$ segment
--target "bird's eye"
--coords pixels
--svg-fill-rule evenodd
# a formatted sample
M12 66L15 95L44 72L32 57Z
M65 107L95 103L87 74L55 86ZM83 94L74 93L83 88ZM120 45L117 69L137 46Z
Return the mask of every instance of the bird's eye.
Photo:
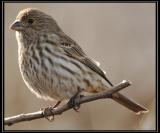
M34 22L33 19L28 19L28 23L31 24Z

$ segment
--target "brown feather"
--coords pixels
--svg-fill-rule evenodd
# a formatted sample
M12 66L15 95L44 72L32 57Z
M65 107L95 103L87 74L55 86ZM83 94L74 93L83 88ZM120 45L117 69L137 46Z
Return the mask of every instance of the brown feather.
M80 46L74 41L64 33L62 34L62 33L58 35L60 36L64 39L63 40L60 44L61 47L67 55L73 58L74 58L82 63L98 74L102 77L112 86L113 86L112 84L107 78L105 74L101 69L94 61L87 57L87 56Z

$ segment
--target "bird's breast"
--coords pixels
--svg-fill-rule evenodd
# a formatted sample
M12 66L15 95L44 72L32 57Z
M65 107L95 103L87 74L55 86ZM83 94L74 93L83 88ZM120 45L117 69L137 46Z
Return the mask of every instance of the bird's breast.
M24 49L24 47L19 47L19 65L20 69L23 79L30 90L34 93L39 97L41 97L45 99L57 99L70 98L76 93L79 88L83 89L92 88L90 89L99 87L101 81L101 77L99 76L83 64L76 60L65 55L61 53L55 48L50 44L45 44L41 45L41 48L36 48L38 47L34 44L30 44L30 48Z

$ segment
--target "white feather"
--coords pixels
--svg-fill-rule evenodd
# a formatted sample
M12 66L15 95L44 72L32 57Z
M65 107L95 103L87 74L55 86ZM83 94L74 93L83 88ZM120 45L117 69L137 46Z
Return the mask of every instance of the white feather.
M94 60L93 61L97 64L95 65L100 66L100 63L98 61Z

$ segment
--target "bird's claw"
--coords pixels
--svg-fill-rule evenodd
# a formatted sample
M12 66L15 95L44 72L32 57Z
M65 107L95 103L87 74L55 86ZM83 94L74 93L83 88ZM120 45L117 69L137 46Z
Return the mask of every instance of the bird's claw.
M69 107L72 107L76 112L80 112L78 111L80 107L80 106L79 102L81 97L81 95L79 95L79 91L72 97L71 98L68 103L67 103Z
M80 112L77 110L80 108L80 104L78 103L77 102L76 98L71 98L68 103L69 108L70 107L74 107L73 108L76 112Z
M46 108L41 108L41 109L43 112L42 113L46 119L50 122L52 122L54 119L54 115L53 110L55 110L55 108L51 106L50 106ZM49 113L53 114L51 116L47 116L48 112Z
M44 116L48 121L52 122L54 119L54 112L53 112L61 102L62 101L58 101L53 107L51 106L50 106L46 108L41 108L40 110L44 111L42 112ZM53 114L51 116L47 116L48 112L49 113Z

